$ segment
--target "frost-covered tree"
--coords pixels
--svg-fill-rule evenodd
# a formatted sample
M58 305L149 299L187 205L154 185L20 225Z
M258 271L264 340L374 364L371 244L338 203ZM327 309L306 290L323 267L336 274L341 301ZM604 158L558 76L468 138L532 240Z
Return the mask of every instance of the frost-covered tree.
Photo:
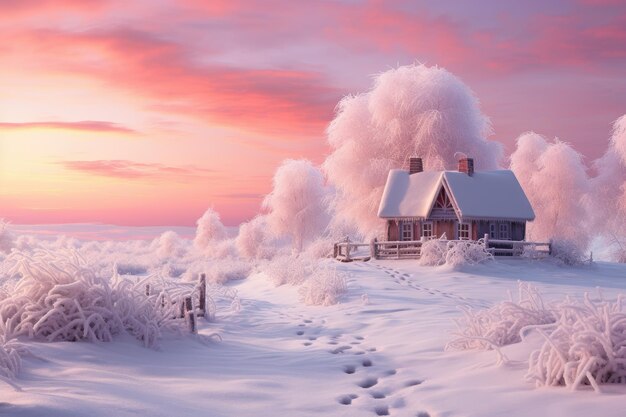
M327 194L322 173L307 160L285 160L274 175L272 192L267 195L263 203L264 208L268 209L267 222L275 236L287 236L291 237L294 250L298 252L302 250L304 243L322 234L328 223L328 214L325 203L325 198Z
M608 238L609 242L615 247L614 259L621 262L626 262L626 114L614 122L612 135L606 153L600 158L594 162L597 174L591 181L591 194L588 202L593 222L593 228Z
M338 105L336 116L329 126L327 133L332 152L322 166L331 185L338 191L333 205L336 211L333 221L354 223L364 236L376 235L383 225L376 215L386 178L390 169L407 167L407 157L414 155L422 157L426 170L456 169L455 152L463 152L475 158L476 169L492 169L498 167L502 152L502 145L485 139L492 133L490 121L481 113L478 100L473 93L463 82L443 68L420 65L408 65L387 71L377 76L371 91L343 98Z
M578 250L585 250L589 242L589 230L586 224L588 215L583 203L589 190L589 181L581 155L566 143L556 139L552 144L536 133L531 132L521 135L517 140L517 148L511 156L511 166L527 195L534 209L536 216L535 220L528 225L528 238L535 240L543 240L554 239L574 242Z
M194 245L199 249L205 249L214 241L223 240L227 235L226 230L221 221L219 213L211 208L208 208L201 218L197 220L197 225L196 234L194 240Z

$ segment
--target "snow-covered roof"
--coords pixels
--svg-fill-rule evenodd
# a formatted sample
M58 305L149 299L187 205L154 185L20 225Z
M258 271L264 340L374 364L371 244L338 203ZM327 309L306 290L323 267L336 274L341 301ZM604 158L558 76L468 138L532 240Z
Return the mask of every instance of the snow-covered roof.
M445 186L450 193L450 197L461 219L524 220L533 220L535 216L532 208L516 177L511 170L477 171L471 176L464 173L453 171L426 171L410 175L406 170L390 170L379 208L378 216L382 218L428 218L435 199L441 187Z

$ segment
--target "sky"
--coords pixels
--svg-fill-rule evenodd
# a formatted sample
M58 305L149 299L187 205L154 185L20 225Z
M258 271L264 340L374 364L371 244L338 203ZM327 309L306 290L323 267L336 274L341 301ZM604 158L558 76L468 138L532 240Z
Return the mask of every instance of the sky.
M516 137L530 130L571 143L589 163L605 152L612 122L626 112L626 3L622 0L556 0L408 1L178 0L0 0L0 177L0 217L17 224L100 223L134 226L191 226L209 206L220 212L225 223L233 226L258 214L263 196L270 191L273 172L283 159L307 158L319 164L330 151L324 132L341 97L369 90L373 75L392 68L417 62L444 67L461 78L480 98L482 111L491 119L495 133L489 139L504 143L507 154L513 151Z

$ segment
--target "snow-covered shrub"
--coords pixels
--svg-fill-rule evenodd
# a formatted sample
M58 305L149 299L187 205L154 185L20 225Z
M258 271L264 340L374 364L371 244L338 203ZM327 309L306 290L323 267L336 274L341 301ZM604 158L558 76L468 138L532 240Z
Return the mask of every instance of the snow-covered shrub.
M466 350L471 349L496 349L502 346L520 342L521 338L520 331L527 326L548 324L556 322L556 316L552 309L545 305L541 296L536 288L529 284L519 282L519 288L518 301L509 300L501 302L488 309L475 311L470 308L462 307L463 315L461 319L455 320L458 330L454 335L458 336L446 345L446 349Z
M8 340L4 334L0 333L0 379L12 385L13 385L11 381L15 379L21 368L21 358L27 351L23 344L14 339Z
M79 340L110 341L117 334L125 332L133 335L148 347L155 346L164 329L175 329L178 325L172 319L172 312L147 297L144 288L116 275L109 279L98 276L76 252L48 252L39 250L30 255L15 251L4 261L11 264L10 276L20 277L7 296L0 300L0 318L7 337L23 336L51 341L75 341Z
M583 263L584 259L584 255L577 243L570 240L556 240L552 242L551 251L552 257L560 263L567 265L579 265Z
M229 259L217 259L206 261L198 261L191 264L181 277L185 282L196 282L200 273L205 273L208 282L215 284L223 284L229 281L244 279L250 274L252 268L249 263L241 260Z
M341 296L347 292L347 283L345 274L339 271L334 267L327 265L316 268L311 275L302 285L299 290L301 301L308 305L322 305L326 306L338 303Z
M437 266L445 264L446 257L447 245L446 241L437 239L433 239L422 243L420 251L420 257L419 264L426 266Z
M483 242L465 241L449 241L447 247L445 264L455 267L466 265L475 265L489 260L493 260L493 255L487 251Z
M272 282L277 286L288 284L291 285L299 285L303 283L311 273L312 267L311 261L307 258L300 256L277 256L260 268Z
M575 389L582 384L589 384L598 392L599 384L612 383L626 384L626 314L623 307L623 300L621 294L614 302L601 298L594 300L586 293L583 301L568 299L555 310L557 320L554 329L536 329L545 337L545 342L541 348L532 352L530 356L527 378L540 386L548 386L563 385Z
M327 258L332 257L333 253L333 245L338 241L334 239L329 237L320 237L309 244L306 248L303 254L308 257L314 259Z
M172 231L167 231L162 233L155 243L157 254L160 258L173 258L182 256L184 250L180 236L176 232Z
M13 234L9 228L8 224L5 220L0 218L0 253L9 253L14 245L14 238Z
M304 244L322 233L329 221L325 199L327 192L325 187L323 174L309 160L285 160L276 171L273 180L273 191L264 198L263 206L269 210L267 217L267 222L271 229L271 233L278 237L290 236L293 249L297 252L301 252Z
M268 259L275 255L275 249L268 234L268 228L267 221L265 216L257 216L248 222L240 225L238 235L235 241L235 245L241 257L248 259Z
M221 221L219 213L211 208L208 208L201 218L197 220L197 225L196 234L194 240L194 245L200 249L205 249L213 242L219 241L226 238L227 234L224 226Z
M493 255L486 251L483 241L473 242L475 241L450 241L434 239L426 242L422 243L420 258L420 264L432 266L445 265L449 265L453 267L458 267L466 265L473 265L493 259Z

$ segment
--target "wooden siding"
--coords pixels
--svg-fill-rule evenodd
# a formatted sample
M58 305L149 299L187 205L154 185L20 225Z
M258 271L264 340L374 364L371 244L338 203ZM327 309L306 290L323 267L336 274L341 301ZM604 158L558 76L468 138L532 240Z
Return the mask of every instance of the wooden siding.
M521 241L525 240L526 222L495 221L479 220L471 221L472 228L471 237L472 240L477 240L484 237L484 235L490 233L490 223L496 224L496 235L495 239L499 239L499 225L506 222L509 226L510 240L517 241ZM413 240L420 240L422 233L422 222L415 220L387 220L387 241L401 241L401 233L400 229L403 221L410 221L414 224L413 233ZM449 240L453 240L458 238L456 235L457 221L453 220L431 219L425 220L433 223L433 236L439 239L444 232Z

